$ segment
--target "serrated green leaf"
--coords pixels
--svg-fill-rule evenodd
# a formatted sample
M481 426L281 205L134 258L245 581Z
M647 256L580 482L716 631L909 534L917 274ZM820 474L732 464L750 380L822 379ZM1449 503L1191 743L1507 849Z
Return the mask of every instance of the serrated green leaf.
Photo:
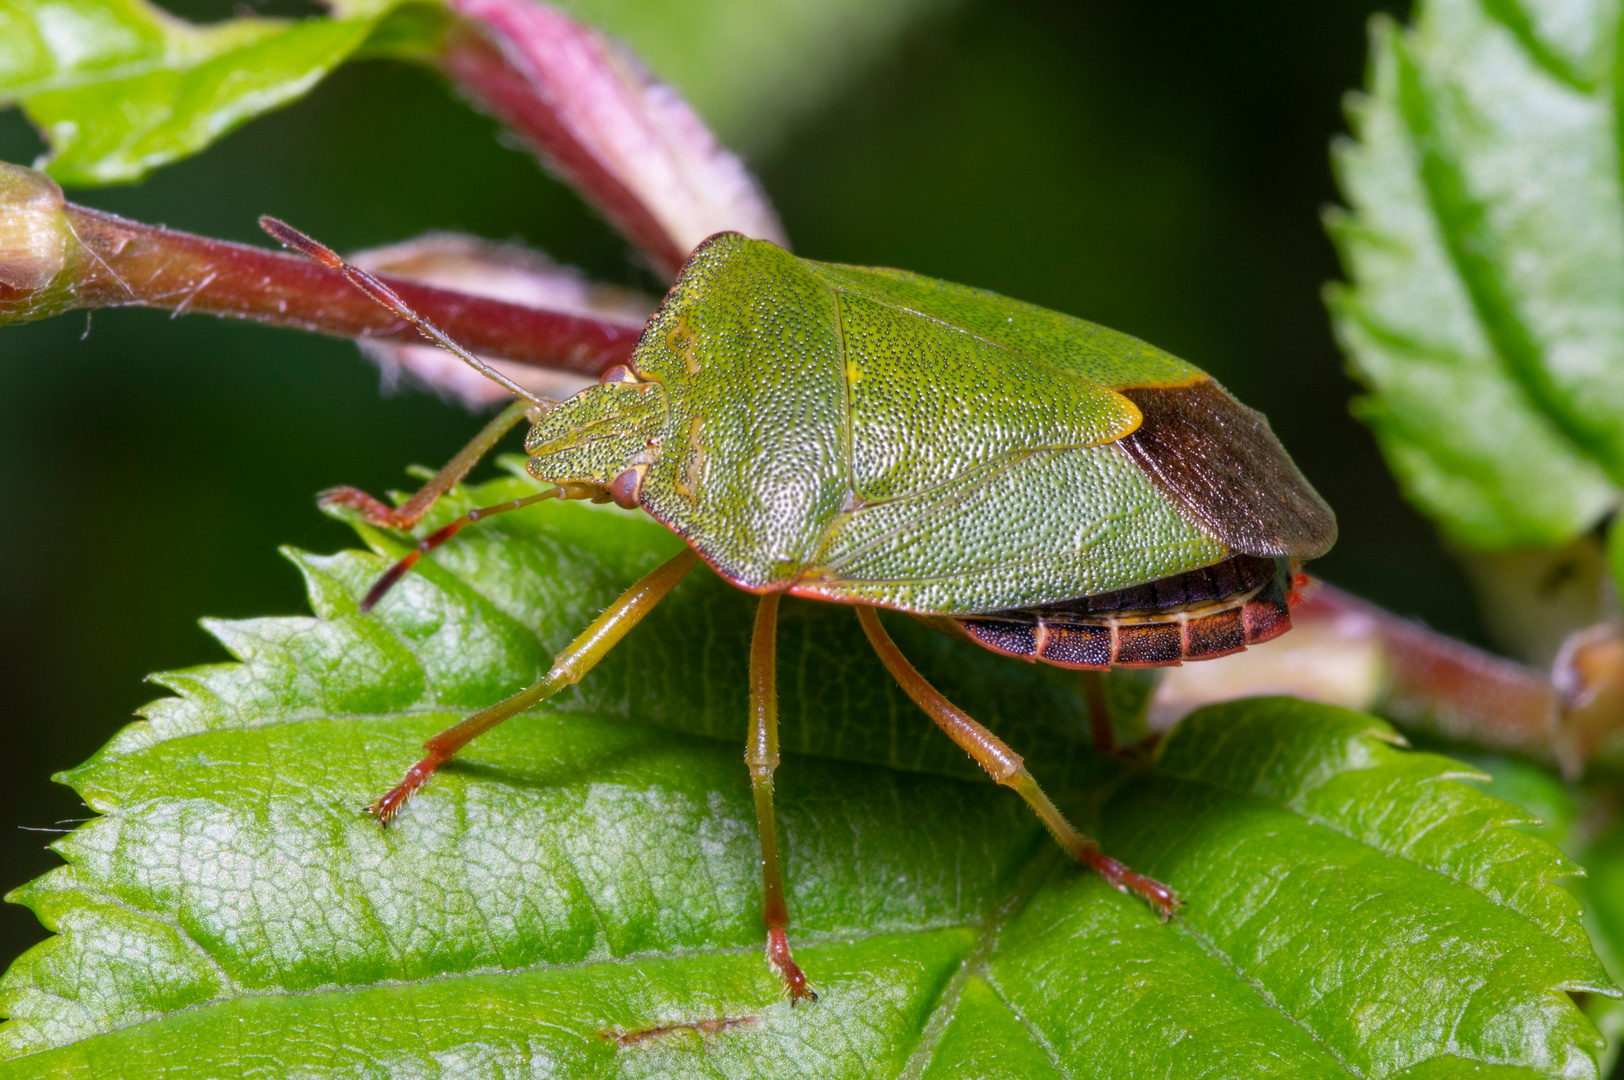
M384 831L359 808L395 779L425 736L537 676L555 647L678 542L651 521L607 508L545 503L460 534L367 617L356 604L384 562L375 555L289 555L306 575L314 617L209 623L238 661L160 676L179 696L160 700L67 779L100 816L55 845L69 864L12 893L59 933L17 960L0 984L2 1077L708 1075L1061 1075L1408 1076L1501 1075L1594 1076L1598 1035L1564 991L1611 989L1579 926L1578 904L1552 880L1575 869L1553 847L1516 829L1522 812L1454 780L1461 765L1396 748L1385 724L1360 714L1277 698L1196 712L1168 739L1148 773L1088 752L1082 688L1046 669L1004 661L897 619L891 628L920 668L1027 754L1041 780L1120 856L1181 889L1187 904L1170 924L1066 862L1012 793L991 785L913 708L864 648L848 610L786 602L779 652L786 758L777 780L797 955L825 997L812 1008L790 1009L762 960L754 816L742 752L750 598L700 570L579 687L478 740ZM424 527L534 488L511 478L450 499ZM387 554L403 550L399 537L362 529Z
M1476 751L1468 756L1485 777L1473 784L1490 794L1527 809L1529 818L1522 828L1555 844L1585 868L1585 876L1572 878L1565 883L1584 905L1586 926L1600 958L1615 982L1624 974L1624 854L1624 832L1619 815L1619 792L1615 778L1593 777L1582 785L1568 784L1547 769L1529 762ZM1604 1074L1611 1075L1620 1055L1624 1026L1624 1001L1588 994L1582 1004L1609 1041L1602 1059Z
M1620 13L1616 3L1584 0L1425 0L1408 30L1380 18L1373 24L1367 94L1352 99L1348 110L1355 137L1333 151L1338 177L1352 212L1331 214L1328 223L1352 283L1328 293L1337 331L1368 396L1356 403L1410 499L1457 541L1479 549L1558 546L1594 526L1616 503L1624 471L1624 199L1620 183L1615 65Z
M248 17L200 27L185 22L142 0L0 0L0 105L18 103L46 137L52 149L44 167L63 185L92 185L133 181L162 165L189 156L255 116L295 100L376 35L381 46L395 52L408 50L407 38L430 40L438 27L431 8L417 3L391 20L400 0L371 0L335 5L335 17L289 21Z

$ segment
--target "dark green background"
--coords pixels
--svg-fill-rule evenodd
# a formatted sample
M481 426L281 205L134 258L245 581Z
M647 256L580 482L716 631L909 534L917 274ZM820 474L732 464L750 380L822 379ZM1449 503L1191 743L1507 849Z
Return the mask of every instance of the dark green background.
M1317 214L1334 199L1326 144L1342 127L1339 97L1362 80L1365 19L1380 6L1351 0L1253 0L1245 3L1003 0L971 4L912 32L886 62L794 126L772 155L755 162L802 255L901 267L996 290L1130 331L1206 367L1246 402L1260 408L1341 519L1342 541L1315 569L1332 580L1456 634L1481 636L1466 584L1425 523L1400 501L1367 433L1346 414L1351 392L1318 292L1338 271ZM0 330L0 705L7 771L0 793L0 885L16 885L57 863L40 831L85 812L48 774L83 760L155 692L140 681L147 672L225 658L195 619L304 612L298 576L274 552L282 542L324 551L353 543L350 533L314 512L312 493L338 483L401 488L406 463L438 464L470 435L477 420L420 392L380 398L376 374L348 344L209 319L117 312ZM657 287L635 268L620 240L423 70L371 62L344 70L300 104L253 124L202 156L135 187L73 193L79 201L148 221L257 243L256 215L275 213L342 249L395 241L435 227L528 241L611 282ZM42 936L31 913L0 908L0 960ZM15 115L0 116L0 159L30 161L39 146Z

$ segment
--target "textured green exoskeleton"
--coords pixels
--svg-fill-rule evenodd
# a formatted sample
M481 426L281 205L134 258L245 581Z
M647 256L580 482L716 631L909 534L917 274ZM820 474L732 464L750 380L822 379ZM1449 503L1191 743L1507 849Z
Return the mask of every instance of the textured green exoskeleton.
M952 616L1048 605L1196 570L1238 555L1308 558L1324 553L1334 538L1333 517L1281 451L1260 416L1234 403L1199 369L1128 335L989 293L901 272L823 264L795 257L768 243L724 232L697 249L634 351L635 379L591 387L543 417L527 440L532 475L544 481L608 485L635 469L637 503L689 542L718 571L740 587ZM1228 405L1229 446L1213 437L1194 463L1133 440L1152 412L1161 443L1213 433L1200 406Z
M577 681L702 558L735 585L760 594L750 659L751 730L746 749L761 836L767 957L795 999L816 998L789 949L771 781L778 764L774 647L779 596L785 593L852 604L875 652L914 701L997 781L1018 791L1075 859L1170 915L1179 902L1173 890L1122 865L1067 823L1013 750L925 681L891 641L874 608L897 608L997 652L1076 669L1157 666L1226 655L1289 629L1296 560L1321 555L1335 539L1334 518L1280 448L1262 417L1240 405L1197 368L1124 334L995 295L897 271L829 265L797 258L771 244L724 232L700 245L642 335L631 362L568 401L547 408L526 439L531 474L557 488L469 514L423 541L368 594L368 607L422 554L480 517L555 496L608 498L645 509L690 545L632 587L564 650L541 682L428 740L428 755L371 809L388 822L441 764L479 734ZM394 512L352 489L332 495L384 524L409 525L524 413L523 404L505 411L413 499ZM346 266L359 286L478 368L481 362L420 321L381 284ZM338 257L277 223L273 232L333 266Z

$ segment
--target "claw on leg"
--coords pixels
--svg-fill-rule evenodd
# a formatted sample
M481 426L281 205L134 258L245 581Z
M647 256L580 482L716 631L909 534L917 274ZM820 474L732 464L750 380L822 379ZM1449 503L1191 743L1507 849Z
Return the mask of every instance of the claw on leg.
M792 1007L801 1001L816 1002L820 997L811 986L803 971L793 959L785 928L780 925L768 929L766 956L768 964L783 980L785 994L789 997Z
M431 755L419 761L410 768L401 782L366 808L383 826L387 826L409 800L427 781L444 759Z
M753 633L749 667L751 724L744 757L750 772L760 840L763 889L763 921L767 932L766 961L781 978L792 1006L801 1001L814 1002L818 1000L805 975L793 959L786 929L789 920L783 886L776 822L773 775L780 762L776 702L776 629L779 594L770 592L761 597Z
M363 490L348 486L341 486L321 492L317 498L318 505L324 508L342 508L358 512L366 523L378 527L406 529L416 522L407 520L394 509Z
M1157 913L1163 922L1168 921L1182 902L1173 890L1158 881L1132 870L1120 861L1105 855L1096 848L1092 848L1087 854L1074 852L1079 861L1100 875L1106 882L1124 893L1134 893L1145 899Z
M696 564L699 556L686 547L631 586L559 654L547 674L537 682L501 702L480 711L428 740L424 745L427 755L411 767L401 782L366 808L385 826L442 765L479 735L580 681Z

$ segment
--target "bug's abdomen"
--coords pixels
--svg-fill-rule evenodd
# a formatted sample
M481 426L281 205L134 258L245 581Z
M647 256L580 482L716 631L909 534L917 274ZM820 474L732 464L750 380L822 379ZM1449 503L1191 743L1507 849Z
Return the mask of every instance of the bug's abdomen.
M953 618L961 630L975 642L995 652L1069 668L1092 670L1169 666L1227 655L1282 634L1291 627L1290 603L1294 596L1292 560L1239 555L1213 566L1121 590L1044 606Z

